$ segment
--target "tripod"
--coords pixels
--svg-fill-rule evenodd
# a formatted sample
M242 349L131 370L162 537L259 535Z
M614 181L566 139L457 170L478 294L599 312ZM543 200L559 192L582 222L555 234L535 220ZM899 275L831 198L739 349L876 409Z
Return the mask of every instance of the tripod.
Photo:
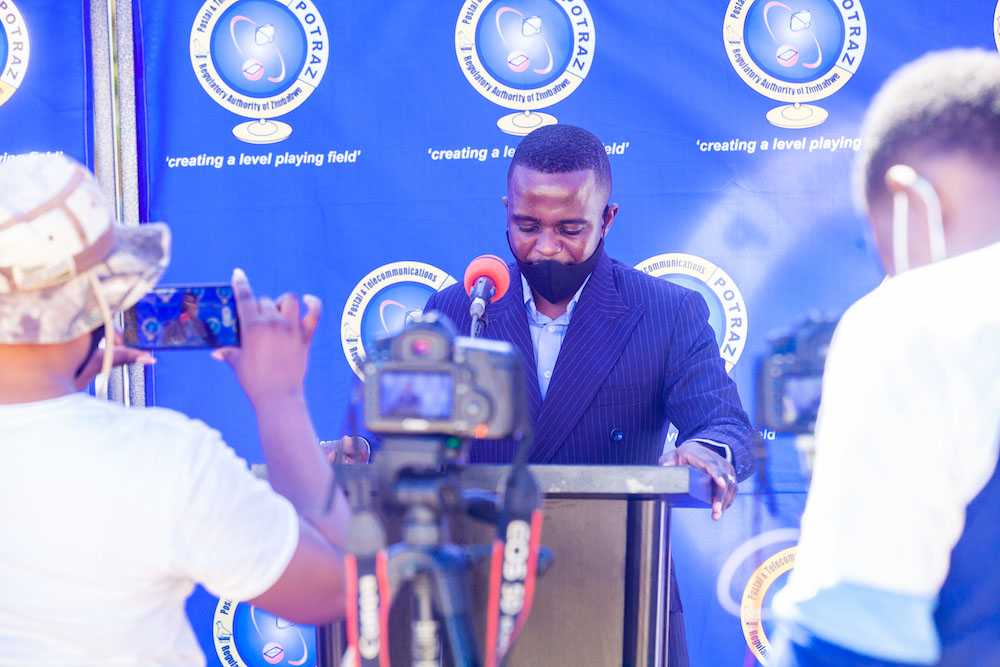
M480 491L460 492L457 467L445 468L445 463L457 457L456 441L433 437L387 437L376 464L365 469L338 466L338 477L348 492L355 514L347 539L348 561L349 596L347 625L350 644L357 647L358 658L354 665L387 667L389 663L388 625L389 607L403 587L410 584L412 592L411 625L411 664L417 667L444 665L479 667L483 663L476 640L470 593L469 572L474 563L491 555L491 545L459 546L448 542L447 516L459 512L494 525L503 514L496 494ZM373 497L377 498L382 514L403 517L402 542L388 546L383 525L374 509ZM321 661L325 653L328 665L331 651L321 650ZM546 552L543 567L552 559Z
M397 482L395 491L411 504L405 511L402 542L388 549L388 573L391 589L395 593L405 580L411 582L413 594L412 617L412 665L439 665L439 630L437 618L441 621L445 641L451 657L451 664L478 667L481 663L475 637L469 590L469 571L472 559L488 555L473 548L463 547L445 542L444 512L459 509L460 501L454 481L447 476L429 476L403 475Z

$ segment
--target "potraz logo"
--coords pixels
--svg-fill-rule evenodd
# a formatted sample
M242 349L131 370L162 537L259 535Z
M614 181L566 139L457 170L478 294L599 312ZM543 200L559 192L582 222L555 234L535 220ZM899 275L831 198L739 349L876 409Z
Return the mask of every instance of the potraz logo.
M828 118L826 109L806 103L830 96L844 86L857 71L865 50L867 35L866 21L860 0L778 0L730 0L723 29L724 42L731 64L743 81L762 95L788 104L774 108L766 114L767 120L778 127L798 129L819 125Z
M217 103L235 114L253 119L233 127L233 134L241 141L258 144L276 143L287 138L292 130L289 124L271 119L288 113L303 103L319 85L329 60L329 45L326 27L312 0L293 0L286 2L271 0L206 0L196 16L190 35L190 55L195 74L206 93Z
M276 616L253 605L228 599L219 599L214 618L213 637L217 655L222 664L231 667L270 667L276 665L294 667L313 667L317 661L315 630L313 626L302 626Z
M345 356L358 377L363 377L362 371L367 347L372 345L377 335L397 333L403 329L409 315L420 313L432 294L456 282L454 278L441 269L425 263L412 261L401 261L380 266L369 273L356 285L343 310L341 326L341 338Z
M8 101L16 91L23 81L27 69L30 53L30 45L27 28L22 17L15 4L10 0L1 0L0 5L0 68L0 106Z
M568 97L582 82L589 72L596 42L596 35L590 12L583 0L466 0L459 13L455 33L456 54L465 77L480 94L499 105L516 111L497 120L498 128L509 134L522 136L539 127L557 122L555 117L536 110L548 107Z

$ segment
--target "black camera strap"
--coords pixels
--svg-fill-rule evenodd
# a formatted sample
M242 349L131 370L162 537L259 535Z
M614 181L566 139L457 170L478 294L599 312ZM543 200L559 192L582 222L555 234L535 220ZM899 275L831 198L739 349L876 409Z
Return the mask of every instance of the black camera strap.
M489 584L489 596L487 614L486 667L497 667L504 664L509 652L528 617L532 603L539 555L542 520L541 499L537 484L525 465L514 465L506 485L503 508L497 523L497 536L493 546Z

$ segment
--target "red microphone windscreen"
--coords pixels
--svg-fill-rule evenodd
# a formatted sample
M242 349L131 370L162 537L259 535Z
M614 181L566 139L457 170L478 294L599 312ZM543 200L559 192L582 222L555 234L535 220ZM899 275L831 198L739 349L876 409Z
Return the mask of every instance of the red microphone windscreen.
M464 283L466 292L470 294L476 280L481 277L489 277L496 284L496 292L492 301L500 299L507 291L510 281L510 275L506 263L496 255L481 255L472 261L465 272Z

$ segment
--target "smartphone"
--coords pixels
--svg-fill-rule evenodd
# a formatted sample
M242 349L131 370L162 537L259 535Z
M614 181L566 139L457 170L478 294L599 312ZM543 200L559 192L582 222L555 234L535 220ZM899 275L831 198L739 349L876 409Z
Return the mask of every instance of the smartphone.
M148 350L179 349L204 349L240 345L239 323L231 285L225 284L202 284L197 285L178 285L157 287L142 298L125 316L123 336L127 346Z

